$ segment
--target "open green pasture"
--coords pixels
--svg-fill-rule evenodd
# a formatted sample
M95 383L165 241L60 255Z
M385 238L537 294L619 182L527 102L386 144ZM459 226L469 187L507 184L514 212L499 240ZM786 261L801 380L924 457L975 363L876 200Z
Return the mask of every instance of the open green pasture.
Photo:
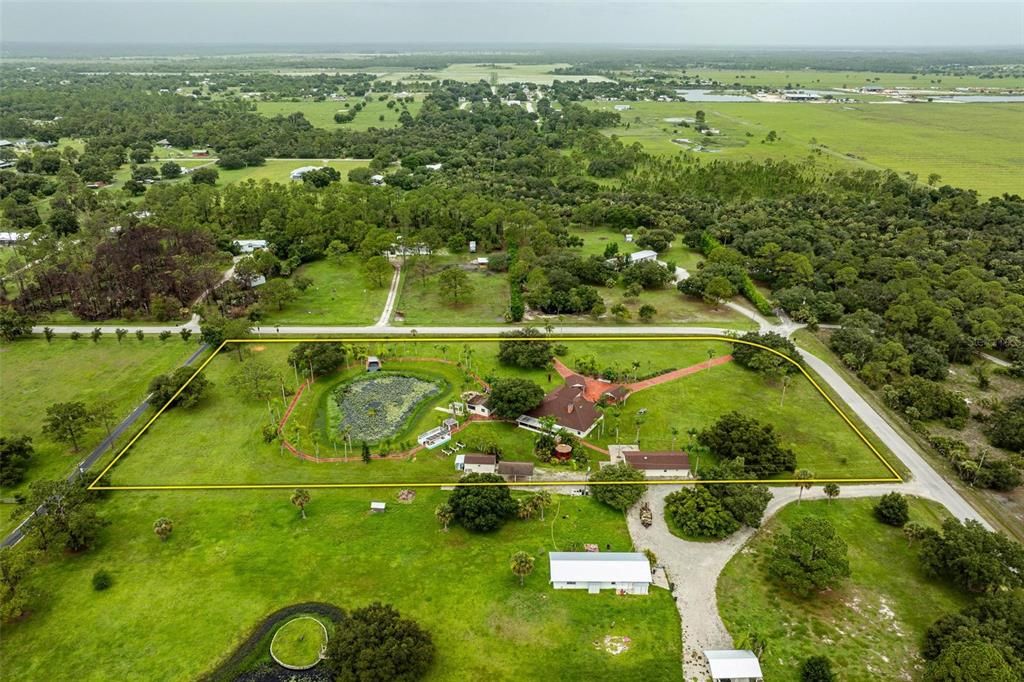
M274 182L286 184L291 182L290 173L298 168L306 166L329 166L338 170L341 174L341 183L348 183L347 174L351 169L368 165L369 160L356 159L297 159L293 160L281 159L267 159L262 166L251 166L240 169L228 170L216 167L219 174L218 185L224 185L249 180L260 181L265 179Z
M841 494L835 502L817 501L787 505L728 563L719 578L717 591L720 614L734 638L753 631L768 640L768 653L760 659L766 680L799 681L799 664L810 655L823 654L829 657L840 680L918 679L924 664L917 652L925 629L940 616L965 606L964 596L949 586L926 577L919 566L916 547L909 547L900 529L877 522L871 509L878 499L843 499ZM793 596L768 578L764 566L773 537L807 516L830 520L848 546L852 577L837 589L805 600ZM948 514L939 504L911 497L910 501L911 521L937 528Z
M891 88L933 89L943 91L964 87L994 89L1024 88L1024 78L984 78L974 75L959 76L859 71L836 71L805 69L777 70L759 69L741 69L737 70L721 69L691 68L686 70L685 75L707 81L716 81L726 86L739 85L776 88L790 87L807 89L856 88L870 85Z
M323 601L351 610L377 600L392 604L431 633L438 651L428 679L574 679L583 671L594 680L681 680L680 620L670 593L658 588L646 596L595 595L550 589L547 552L589 542L618 552L632 549L622 515L587 498L555 496L544 521L512 521L492 535L473 535L455 526L443 533L433 511L449 494L438 490L420 490L411 505L396 502L397 488L371 491L314 491L305 521L289 502L290 490L117 493L102 501L101 513L111 520L96 550L48 559L31 578L36 591L27 617L4 628L4 681L64 679L72 668L80 680L141 679L194 680L226 658L263 618L277 609L300 602ZM523 588L509 569L509 556L522 549L537 558L535 569ZM631 649L616 656L598 646L606 635L630 637ZM113 587L101 593L90 588L91 575L101 567L113 574ZM174 535L162 543L151 530L159 516L174 520ZM387 513L369 514L371 500L386 501Z
M608 410L603 433L592 434L591 440L599 444L636 442L638 411L647 410L641 418L639 444L644 450L668 450L673 444L672 429L678 429L674 444L678 447L688 442L688 430L708 428L720 415L735 410L774 426L784 446L792 448L797 455L798 468L810 469L817 478L888 478L892 475L807 380L795 375L782 400L781 384L767 381L758 375L733 363L726 363L671 382L645 389L630 396L617 419L614 412ZM620 438L614 437L617 424Z
M381 288L370 286L366 281L361 271L361 258L353 254L344 256L340 261L322 260L306 264L297 269L295 275L310 278L313 283L279 311L271 308L266 309L260 326L318 324L344 325L349 324L370 324L376 321L383 310L388 291L386 286Z
M94 343L86 337L76 341L57 336L50 344L41 339L26 339L0 346L0 396L4 407L0 411L0 434L7 436L28 435L32 437L35 454L23 484L0 491L0 497L7 498L25 490L31 481L67 476L81 459L108 434L102 423L92 427L81 440L79 453L73 452L71 446L56 442L42 432L47 407L56 402L82 401L88 408L104 400L111 400L117 423L143 400L151 377L177 367L196 347L192 344L185 345L176 335L163 343L151 335L141 342L129 335L120 345L112 336ZM0 506L0 529L17 523L9 521L6 506Z
M887 103L825 104L705 102L672 103L637 102L622 116L622 126L605 132L619 136L626 144L639 141L652 153L671 155L686 153L706 160L723 159L762 161L766 159L805 160L810 156L826 167L852 167L883 168L915 173L922 183L933 173L941 175L941 183L977 190L982 197L1020 191L1019 167L1024 163L1024 136L1021 124L1022 105L1014 103L996 104L903 104ZM694 129L667 122L665 118L693 118L698 110L704 111L708 125L723 133L709 138L698 134ZM782 139L772 143L761 143L772 129ZM588 103L596 109L611 109L612 103ZM686 151L698 143L710 151ZM674 143L672 139L689 139L689 144Z
M352 97L344 101L279 101L259 102L256 107L259 114L270 117L281 115L286 116L300 111L313 126L328 129L365 130L372 127L381 128L391 128L399 125L399 117L403 110L408 110L411 115L415 116L422 104L422 95L418 95L416 101L406 104L405 109L398 104L391 108L387 106L389 100L381 101L377 99L378 95L374 94L370 102L358 97ZM364 107L351 122L339 124L334 121L334 114L340 111L347 111L358 102L364 102Z
M454 265L458 259L435 256L431 274L423 279L410 272L403 273L402 286L396 306L395 322L408 326L423 325L478 325L503 324L509 307L510 290L507 276L483 270L473 270L466 273L472 292L457 303L448 302L443 298L439 276L444 267Z
M262 429L278 420L297 382L287 358L291 343L248 343L249 352L275 369L286 387L287 401L277 397L268 402L244 399L230 382L240 368L237 353L224 351L207 366L203 373L213 384L199 406L173 409L166 411L117 463L111 472L113 485L380 483L390 481L429 482L456 480L453 460L439 449L383 460L379 455L406 451L415 444L416 436L439 425L448 415L440 410L466 390L480 389L466 369L488 380L501 377L525 377L550 390L564 383L553 369L524 370L499 364L496 342L399 341L363 344L364 353L381 356L385 370L436 379L444 384L444 391L423 401L396 435L371 446L372 462L362 463L357 439L347 449L343 440L327 432L326 405L339 383L361 375L360 364L321 378L299 400L284 433L302 451L320 458L348 458L341 462L308 461L297 457L275 442L265 442ZM621 409L607 409L605 420L588 438L598 446L636 442L636 415L642 411L639 443L644 449L657 450L686 445L688 430L705 428L724 412L738 410L776 426L785 445L797 451L799 467L810 469L819 478L888 477L888 471L804 378L797 376L787 390L783 405L781 388L730 362L635 393ZM730 352L728 343L712 341L645 342L642 354L633 341L566 341L567 352L559 359L572 369L595 362L599 370L642 376L706 363L709 351L721 358ZM533 435L508 424L472 424L455 439L470 444L496 441L507 458L532 460Z

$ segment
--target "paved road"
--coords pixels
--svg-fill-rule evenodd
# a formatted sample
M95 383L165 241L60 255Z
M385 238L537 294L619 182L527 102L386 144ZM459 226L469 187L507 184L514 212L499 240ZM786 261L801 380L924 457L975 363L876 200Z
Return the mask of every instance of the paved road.
M926 488L926 496L942 503L957 517L976 519L988 525L963 497L953 488L844 379L824 361L804 349L799 350L806 362L821 378L907 467L917 482ZM287 326L261 328L259 336L289 335L402 336L416 333L419 337L491 335L515 326L479 327L475 326L427 327L365 326L359 327L314 325L310 326ZM556 336L714 336L729 335L735 331L712 327L659 326L565 326L553 328L552 334ZM773 325L753 311L747 310L752 319L760 318L767 326L761 328L776 331L788 335L801 327L784 317L780 325ZM77 326L55 326L54 330L59 334L89 328ZM165 328L175 330L181 327L142 327L146 332L158 332ZM113 334L114 326L108 329Z
M68 481L75 480L86 474L89 470L118 438L130 429L135 423L148 409L148 394L139 405L119 424L112 430L110 434L85 457L67 477ZM41 513L42 506L27 517L0 542L0 547L7 547L15 545L24 537L22 530L26 524L37 514ZM183 364L184 367L190 365L210 347L206 344L202 344Z

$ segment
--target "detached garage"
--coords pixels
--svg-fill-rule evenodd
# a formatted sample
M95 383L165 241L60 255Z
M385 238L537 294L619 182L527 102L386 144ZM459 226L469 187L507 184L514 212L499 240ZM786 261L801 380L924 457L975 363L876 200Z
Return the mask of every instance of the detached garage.
M606 552L551 552L549 556L551 582L554 589L585 589L590 593L594 594L606 589L616 590L619 594L647 594L652 578L650 564L646 556L642 553Z

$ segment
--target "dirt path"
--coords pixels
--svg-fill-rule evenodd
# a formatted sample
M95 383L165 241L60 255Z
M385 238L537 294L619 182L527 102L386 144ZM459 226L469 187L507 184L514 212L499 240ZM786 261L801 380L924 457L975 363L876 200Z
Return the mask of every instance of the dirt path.
M589 377L584 377L585 382L584 397L592 402L598 402L605 393L621 386L625 387L631 394L655 386L672 381L730 362L732 359L732 355L724 355L684 368L679 369L637 382L627 384L623 384L600 381ZM573 370L564 364L556 356L553 360L553 365L558 373L563 379L576 374Z
M382 314L374 326L377 327L383 327L387 326L392 315L395 307L400 282L401 270L400 266L395 268L389 291Z
M684 677L687 682L709 680L708 671L701 652L710 648L732 648L735 642L719 616L716 589L719 576L728 562L757 531L747 528L720 542L689 542L674 536L669 530L664 517L664 497L681 486L649 486L642 501L648 502L654 515L651 528L643 528L636 511L627 514L627 525L636 550L651 549L674 585L675 602L681 618L684 656ZM892 491L928 498L932 498L926 485L913 483L887 484L842 487L840 498L877 497ZM799 491L793 487L771 487L773 497L764 514L765 522L785 506L798 500ZM823 488L817 487L804 492L803 499L825 499Z

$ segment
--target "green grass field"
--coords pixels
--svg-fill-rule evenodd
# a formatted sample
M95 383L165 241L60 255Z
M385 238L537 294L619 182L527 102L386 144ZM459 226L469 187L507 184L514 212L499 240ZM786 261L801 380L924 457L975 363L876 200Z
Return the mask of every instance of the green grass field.
M429 679L571 679L585 670L593 680L680 680L680 622L670 593L657 588L648 596L626 597L551 590L546 553L573 543L592 543L618 551L629 551L631 543L621 514L585 498L556 497L545 521L513 521L494 534L478 537L455 527L445 534L434 518L434 508L449 495L441 491L419 491L411 505L398 503L393 490L315 492L304 522L289 501L290 491L114 494L102 503L102 513L111 520L97 549L76 556L53 556L35 574L31 582L38 590L27 618L4 627L4 680L63 679L72 668L80 680L140 679L193 680L225 658L268 613L288 605L316 599L351 610L377 600L391 604L431 632L438 651ZM509 556L520 549L538 558L523 588L509 569ZM632 649L615 657L594 645L607 635L629 636ZM175 521L173 536L163 543L152 532L153 521L163 515ZM102 567L113 575L113 587L99 594L90 587L91 575ZM369 514L370 500L385 500L389 506L385 514Z
M256 105L258 113L265 116L287 115L297 112L302 112L310 123L317 127L328 129L343 129L363 131L371 127L382 128L391 128L399 125L399 118L403 108L397 104L392 108L387 107L388 101L379 101L375 95L372 101L366 102L360 98L352 97L345 101L282 101L260 102ZM340 124L334 121L334 115L339 111L347 111L349 107L362 100L365 105L352 122ZM422 104L422 94L415 101L407 104L406 108L414 117Z
M798 468L810 469L817 478L854 478L891 477L890 473L806 379L796 376L786 392L784 403L780 387L733 363L729 363L636 393L628 399L619 421L619 439L615 437L615 417L610 414L603 433L591 438L598 444L635 443L636 426L634 417L641 408L647 410L640 432L639 446L647 450L666 450L672 446L671 427L678 429L677 448L686 443L689 428L700 430L709 426L722 414L735 410L775 426L784 446L792 448L797 454ZM727 350L718 350L717 356L726 354Z
M797 681L799 663L810 655L823 654L829 657L840 680L918 679L923 665L917 651L925 629L942 614L959 610L965 603L964 597L952 587L927 578L920 570L915 548L909 548L900 529L877 522L871 510L877 499L844 500L841 495L835 502L817 501L787 505L728 563L719 579L717 590L720 614L734 639L752 630L768 640L768 651L760 658L765 680ZM788 528L799 519L811 516L830 520L848 545L852 576L839 589L804 600L792 596L767 578L764 566L772 535ZM939 504L911 498L911 520L936 528L948 514Z
M971 75L963 76L925 75L906 73L813 70L809 69L778 70L756 69L723 70L719 69L692 68L686 71L687 76L719 82L727 86L735 84L776 88L783 88L787 86L810 89L845 88L857 88L867 85L876 85L885 88L904 88L950 90L961 87L1001 89L1024 88L1024 78L989 79Z
M110 471L114 485L379 483L384 482L445 482L458 478L451 459L438 449L400 458L379 459L376 454L402 452L415 444L415 436L440 424L447 415L433 407L444 407L463 391L479 389L460 367L451 364L402 361L401 357L438 357L466 365L468 348L472 370L482 377L527 377L549 390L564 383L558 373L546 369L523 370L498 364L496 343L480 342L465 345L428 342L398 341L366 346L366 352L383 357L386 370L433 373L445 380L448 389L421 405L397 435L370 449L375 456L369 464L360 461L360 442L353 441L351 451L324 431L324 402L337 383L360 372L355 368L321 378L299 401L286 429L288 439L306 453L323 458L349 457L349 461L330 463L301 460L275 443L265 443L261 429L279 415L286 402L276 397L269 404L240 397L230 383L239 363L235 353L225 352L213 360L203 372L213 385L199 406L166 411ZM619 414L609 409L604 426L597 426L587 439L600 446L636 442L635 414L647 410L640 431L640 446L651 451L685 446L689 428L702 429L723 413L737 409L776 426L784 444L797 452L799 466L810 469L819 478L887 478L888 471L804 378L795 379L782 406L780 389L735 364L725 364L634 394ZM642 375L705 363L709 348L720 358L730 351L728 344L711 341L649 343L642 359L629 341L581 341L566 343L570 351L560 358L569 368L592 357L603 368L631 371L634 358L640 363L635 372ZM469 444L495 440L510 459L532 460L533 435L510 425L473 424L458 439ZM289 388L297 385L293 371L285 362L292 344L254 342L252 352L273 367ZM671 428L679 429L673 444Z
M76 342L59 336L50 345L41 339L24 340L0 346L0 397L4 406L0 413L0 434L7 436L28 435L32 437L35 454L23 482L14 488L3 488L0 497L8 499L17 493L24 492L31 481L60 478L67 475L106 435L106 428L100 424L90 429L83 438L77 453L69 446L56 442L42 432L47 407L56 402L82 401L89 407L103 400L111 400L118 423L143 400L152 377L176 367L196 349L194 344L185 345L176 335L163 343L152 336L139 343L134 337L128 337L120 344L111 336L95 344L86 337ZM12 527L21 521L9 519L9 505L0 505L0 531Z
M282 310L266 310L261 326L270 326L281 324L330 324L334 325L355 324L370 324L376 321L382 312L387 298L388 289L371 287L366 282L360 270L360 258L354 254L345 256L340 263L327 260L316 261L302 266L295 273L312 279L314 283L305 291L300 293L297 299L285 305Z
M761 161L782 158L799 161L812 157L826 167L890 168L900 172L913 172L923 183L932 172L941 175L941 183L978 190L982 197L1020 191L1019 167L1024 163L1024 139L1021 134L1020 104L810 104L710 102L673 103L637 102L622 117L623 126L606 132L619 136L626 144L639 141L652 153L672 155L686 153L708 160L725 159ZM695 130L665 122L665 118L693 118L697 110L704 110L709 125L723 132L707 140L706 146L719 152L689 152L671 140L682 137L695 142L705 142ZM761 143L771 129L782 139L773 143ZM589 103L593 108L610 109L611 103Z
M408 326L423 325L476 325L501 324L505 322L504 316L509 306L509 285L506 275L483 271L472 271L467 273L473 292L459 303L449 303L442 299L438 276L443 266L467 259L434 258L436 265L434 272L424 281L407 272L403 274L402 286L396 306L396 321Z
M327 641L326 625L314 617L307 616L292 619L280 627L274 635L271 646L271 652L278 661L296 667L311 667L320 660L322 648L326 645Z
M233 170L226 170L216 166L219 174L218 185L222 186L248 180L260 181L265 179L274 182L285 184L291 182L290 174L293 170L305 166L321 166L326 165L336 169L342 174L340 182L348 183L347 174L351 169L368 165L368 160L352 159L335 159L331 160L313 159L294 160L274 159L267 159L263 166L254 166Z

